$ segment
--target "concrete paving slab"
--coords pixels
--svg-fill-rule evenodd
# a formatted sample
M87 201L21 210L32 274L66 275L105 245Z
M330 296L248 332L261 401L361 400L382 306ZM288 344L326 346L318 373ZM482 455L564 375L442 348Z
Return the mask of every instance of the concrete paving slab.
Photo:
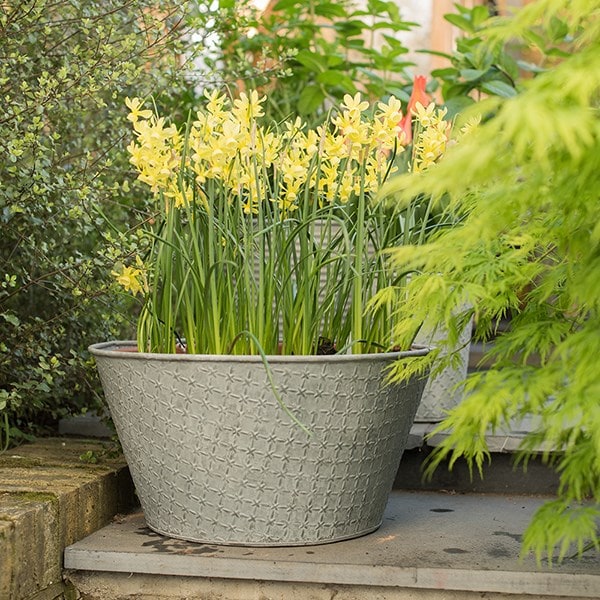
M536 598L553 598L563 596L600 599L600 554L589 552L580 560L570 559L551 569L537 567L532 557L519 562L521 536L535 510L544 502L544 498L523 496L467 495L419 492L393 491L382 526L377 532L361 538L320 546L280 548L250 548L191 543L164 537L153 532L147 527L141 512L131 514L65 549L65 568L75 570L189 577L382 587L530 595Z

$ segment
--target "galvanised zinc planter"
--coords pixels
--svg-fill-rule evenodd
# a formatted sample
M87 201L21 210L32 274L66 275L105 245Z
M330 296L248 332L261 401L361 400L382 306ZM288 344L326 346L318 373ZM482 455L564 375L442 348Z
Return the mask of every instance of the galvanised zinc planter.
M312 433L310 437L285 414L273 394L260 356L146 354L134 352L136 342L110 342L91 346L112 415L149 527L160 534L204 543L267 546L316 544L349 539L378 529L426 380L417 378L403 384L384 385L384 368L400 356L423 356L427 349L387 354L315 356L273 356L268 358L276 386L288 407Z
M429 378L423 392L421 402L416 413L415 422L420 423L436 423L442 421L450 410L457 406L463 399L463 390L460 384L466 379L468 369L471 344L472 326L472 320L470 326L465 328L459 336L459 342L453 353L458 354L459 362L454 366L448 366L438 374ZM435 347L439 341L443 340L447 335L445 330L440 330L435 335L419 333L416 339L416 343L431 347Z

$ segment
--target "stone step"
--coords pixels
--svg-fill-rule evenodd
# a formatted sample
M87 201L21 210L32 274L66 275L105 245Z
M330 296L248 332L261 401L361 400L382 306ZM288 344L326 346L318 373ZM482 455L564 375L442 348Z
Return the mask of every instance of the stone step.
M45 439L0 453L0 600L52 600L64 597L65 587L62 580L62 561L64 548L111 522L116 513L128 510L136 503L129 471L122 456L112 456L109 445L97 441L64 439Z
M552 568L537 565L531 556L519 561L522 535L533 514L546 499L532 496L468 494L395 490L391 495L383 523L378 531L357 539L312 547L254 548L192 543L158 535L147 528L142 512L131 513L65 549L65 563L70 581L86 600L164 600L189 598L223 600L292 600L296 599L335 600L468 600L477 598L522 600L547 599L600 599L600 555L596 552L586 553L580 561L572 557Z

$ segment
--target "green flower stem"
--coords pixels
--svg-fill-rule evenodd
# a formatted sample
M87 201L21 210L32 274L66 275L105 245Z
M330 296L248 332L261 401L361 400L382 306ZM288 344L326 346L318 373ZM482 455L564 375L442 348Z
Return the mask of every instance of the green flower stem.
M395 282L397 275L387 270L382 249L429 236L428 223L420 221L421 207L400 209L372 199L389 174L398 144L397 129L400 103L394 99L367 115L361 96L346 97L344 107L323 129L307 130L299 121L264 126L251 116L261 111L259 94L253 93L230 102L213 94L183 132L149 111L141 111L140 99L128 100L136 139L129 149L141 179L151 186L158 202L158 216L147 235L150 247L136 267L124 265L114 274L126 289L147 294L138 329L140 349L174 353L178 338L186 339L188 352L221 354L231 347L234 353L257 353L252 337L239 335L241 331L251 332L264 352L303 355L348 348L355 353L378 351L391 345L392 326L390 302L368 303L373 295ZM442 117L429 119L443 125Z
M363 260L365 236L366 232L365 225L365 216L366 202L364 186L364 170L361 168L360 179L360 190L358 197L356 216L356 228L354 236L354 271L352 283L352 330L351 339L356 342L352 345L352 353L360 353L363 349L358 341L363 339L363 318L364 308L363 304L364 282L364 271Z

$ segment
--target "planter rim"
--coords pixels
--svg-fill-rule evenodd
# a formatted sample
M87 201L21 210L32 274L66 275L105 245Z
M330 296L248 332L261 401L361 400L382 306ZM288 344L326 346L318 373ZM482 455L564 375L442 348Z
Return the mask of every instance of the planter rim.
M133 340L116 340L89 345L88 349L92 355L107 358L126 358L134 360L146 360L188 362L199 361L210 362L263 363L262 355L197 354L174 354L119 351L120 348L137 348L137 342ZM310 355L266 355L269 364L286 363L323 363L330 364L360 361L394 360L404 358L425 356L431 351L428 346L413 345L412 350L382 353L358 354Z

